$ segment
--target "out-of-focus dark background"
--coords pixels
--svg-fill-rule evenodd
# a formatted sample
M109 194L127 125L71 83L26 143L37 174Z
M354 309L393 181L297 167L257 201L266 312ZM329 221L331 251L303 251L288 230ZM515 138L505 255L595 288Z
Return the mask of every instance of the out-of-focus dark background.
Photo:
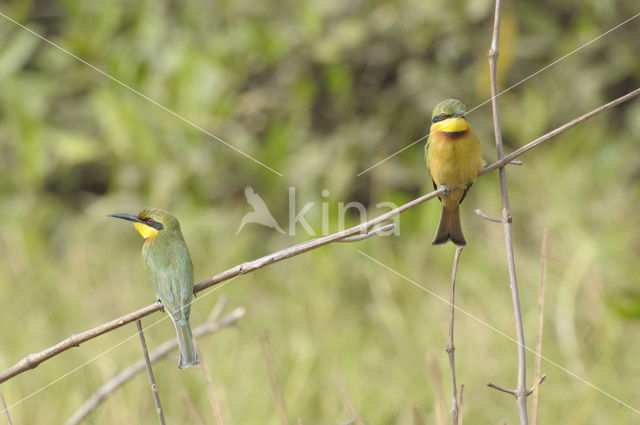
M1 1L0 11L163 106L159 107L0 16L0 369L4 370L27 354L154 301L139 255L142 242L131 225L104 216L151 206L171 210L180 220L199 280L248 260L313 237L300 223L290 228L290 188L295 188L295 212L314 201L305 218L316 234L340 228L339 203L360 202L370 218L386 211L379 202L403 203L431 190L420 142L365 173L357 175L425 135L433 106L446 97L460 98L471 109L489 99L487 58L493 15L493 1L163 1ZM440 207L435 200L402 214L399 235L326 247L234 280L193 304L192 325L205 321L220 294L229 295L229 307L244 306L248 311L240 326L200 342L228 424L279 424L258 333L268 332L289 418L306 424L343 423L351 417L335 380L341 379L359 413L371 424L414 424L414 409L430 424L446 420L450 396L446 352L448 306L357 252L362 251L437 294L447 297L453 246L431 247ZM633 406L639 406L640 277L639 175L640 101L631 101L586 122L522 157L523 167L508 166L515 248L527 345L534 347L542 229L550 229L543 355ZM639 17L505 93L499 99L506 152L640 85ZM639 12L638 5L629 1L574 0L509 2L503 7L498 84L503 91ZM14 423L62 423L102 382L141 357L137 336L98 358L92 359L136 332L127 326L48 361L0 387L8 404L13 404L83 363L91 363L10 409ZM502 214L496 173L480 178L462 206L463 224L469 244L462 255L458 281L458 306L511 337L514 333L502 228L473 214L476 207L495 217ZM460 313L456 323L458 381L465 384L464 416L475 423L516 423L517 413L512 399L485 387L486 381L515 386L515 343ZM544 360L541 368L548 376L539 398L542 422L573 424L632 423L638 415ZM187 423L186 396L204 416L210 416L208 397L199 370L178 371L173 357L154 366L168 423ZM93 413L88 423L152 423L155 412L146 377L140 375ZM250 222L236 235L243 216L252 210L244 196L248 185L262 198L286 234ZM489 163L496 159L489 103L468 114ZM166 320L146 332L150 348L174 336L173 327ZM277 175L163 109L169 109L283 175ZM358 224L358 211L350 208L345 225ZM428 358L433 359L441 385L430 370ZM162 317L156 314L143 321L148 326Z

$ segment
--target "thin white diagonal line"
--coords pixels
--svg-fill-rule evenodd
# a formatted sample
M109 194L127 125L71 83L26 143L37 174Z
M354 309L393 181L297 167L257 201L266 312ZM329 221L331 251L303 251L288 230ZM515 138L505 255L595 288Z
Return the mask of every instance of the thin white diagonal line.
M78 366L52 381L12 404L8 406L4 410L0 410L0 414L1 414L11 409L51 386L61 380L98 359L107 354L128 341L138 336L138 332L137 332L123 340ZM198 298L193 298L189 306L199 300L204 298L213 292L223 287L228 283L243 275L244 274L240 274L214 287ZM159 323L170 317L170 315L168 314L143 329L145 331L153 327Z
M527 350L537 356L587 385L606 396L612 399L638 414L640 414L640 410L632 406L597 386L555 362L545 356L526 346L522 346ZM365 257L398 276L420 289L441 301L451 306L450 301L430 290L424 287L408 277L379 261L370 256L358 249L357 252ZM493 326L472 314L462 309L456 305L452 305L455 309L502 336L519 345L518 341L512 337L499 330Z
M638 17L640 13L638 13L619 24L594 38L549 64L504 90L500 92L495 96L488 99L466 112L464 116L468 115L473 111L490 102L494 99L509 91L561 61L572 55L587 46ZM374 168L399 154L405 150L413 146L431 135L431 133L429 133L380 161L356 175L358 177Z
M266 168L277 175L282 176L282 174L253 157L234 146L217 136L190 120L168 108L123 82L97 67L93 65L62 47L18 22L0 11L0 16L11 22L54 47L65 53L116 83L122 86L177 118L230 148L249 159Z

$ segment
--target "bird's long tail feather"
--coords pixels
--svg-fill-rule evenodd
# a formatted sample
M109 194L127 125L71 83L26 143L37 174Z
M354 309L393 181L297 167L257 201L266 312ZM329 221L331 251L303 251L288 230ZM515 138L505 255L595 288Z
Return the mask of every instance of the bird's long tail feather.
M199 365L199 361L193 341L191 328L187 319L180 319L175 321L174 322L179 346L180 358L178 368L183 369L189 366Z
M459 207L456 207L455 210L446 210L443 204L442 207L439 224L434 238L432 244L437 245L445 243L450 239L456 246L466 246L466 241L462 231L460 219Z

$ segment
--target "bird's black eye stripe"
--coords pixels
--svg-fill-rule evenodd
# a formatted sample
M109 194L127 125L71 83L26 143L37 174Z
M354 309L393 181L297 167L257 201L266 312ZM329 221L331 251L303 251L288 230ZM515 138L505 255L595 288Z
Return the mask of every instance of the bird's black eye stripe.
M156 221L155 220L151 226L157 230L163 230L164 228L164 227L161 222Z
M436 123L444 120L450 118L461 118L466 120L464 111L458 111L452 114L441 114L436 116L432 119L432 123Z
M145 219L144 220L145 224L157 230L163 230L164 228L163 224L157 221L150 217Z
M450 115L442 114L441 114L434 117L433 116L432 123L436 123L444 120L450 117Z

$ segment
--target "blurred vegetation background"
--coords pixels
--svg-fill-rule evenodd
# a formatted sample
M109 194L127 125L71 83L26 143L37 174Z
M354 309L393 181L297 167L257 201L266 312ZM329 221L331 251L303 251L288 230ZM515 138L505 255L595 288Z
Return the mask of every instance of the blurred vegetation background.
M359 177L359 173L425 135L433 106L444 97L459 97L471 108L489 99L487 53L494 7L492 0L225 1L81 1L7 0L0 2L1 12L281 173L281 178L5 19L0 19L0 368L4 370L27 355L155 300L138 255L142 242L132 227L104 216L109 213L135 212L147 205L167 209L178 215L200 280L242 262L310 238L299 225L294 237L251 223L235 236L242 216L251 210L244 197L244 186L253 186L285 230L289 215L289 187L296 187L296 204L317 203L305 217L317 233L322 225L321 201L328 203L331 232L338 230L337 203L362 201L371 217L383 212L376 203L389 201L401 204L431 190L420 142ZM234 280L213 294L196 298L191 321L195 327L205 319L221 293L229 295L229 305L248 308L240 327L201 341L227 424L279 424L258 335L263 330L268 333L290 420L313 424L341 424L351 417L335 382L340 378L361 415L371 424L414 424L414 409L429 423L438 423L438 399L450 403L446 352L448 306L357 253L357 248L445 298L454 246L431 247L440 206L433 201L401 215L400 235L326 247ZM524 166L508 168L517 262L527 345L534 346L541 235L546 227L550 233L543 355L633 406L639 406L640 296L639 176L640 102L635 100L596 117L523 157ZM640 85L640 47L636 19L499 97L506 151L511 151L547 131ZM640 11L637 3L620 0L529 1L505 4L500 47L500 88L507 88ZM135 326L127 326L59 356L0 386L8 404L13 404L78 366L89 364L10 409L16 424L62 422L100 385L141 356L137 337L100 356L102 352L135 333ZM509 335L514 333L502 228L472 214L476 207L497 217L501 211L496 173L479 179L463 206L463 223L469 244L462 254L457 300L460 307ZM465 385L464 415L475 423L517 423L517 409L511 398L484 387L487 381L515 386L516 353L514 344L465 315L456 316L457 380ZM638 415L545 361L540 414L543 423L588 424L632 423ZM178 371L173 356L154 367L168 423L187 423L186 395L213 424L200 371ZM146 376L139 376L94 412L87 423L153 423L156 419ZM468 115L489 163L495 159L490 107L488 103ZM145 333L151 348L174 336L173 327L165 320ZM435 358L443 387L429 374L428 357ZM162 317L155 314L143 321L148 326ZM529 383L534 359L528 356Z

